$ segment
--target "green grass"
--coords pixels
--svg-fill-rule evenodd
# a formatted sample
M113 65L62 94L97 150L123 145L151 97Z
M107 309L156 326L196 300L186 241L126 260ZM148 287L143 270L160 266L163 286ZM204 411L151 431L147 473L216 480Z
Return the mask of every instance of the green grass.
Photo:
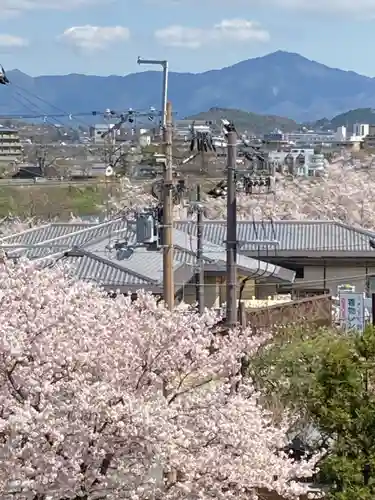
M108 194L106 187L98 184L99 185L73 186L35 186L33 185L20 187L12 186L0 186L0 217L10 215L21 217L28 217L49 218L58 217L62 219L69 219L70 215L81 216L94 215L99 213L107 198Z

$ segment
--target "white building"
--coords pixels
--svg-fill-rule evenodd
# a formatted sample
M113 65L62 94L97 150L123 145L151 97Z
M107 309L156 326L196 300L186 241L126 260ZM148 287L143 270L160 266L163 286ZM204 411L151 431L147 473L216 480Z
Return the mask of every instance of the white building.
M297 144L325 144L333 142L335 139L335 134L331 132L327 132L321 131L317 132L313 131L306 131L304 132L295 132L284 134L284 138L288 141Z
M370 125L368 124L363 124L357 123L353 125L353 136L356 137L363 139L365 137L370 134L369 133Z
M145 132L141 133L140 134L138 140L140 147L145 147L150 146L151 142L151 137L150 133L146 130ZM143 130L142 128L141 130Z
M273 151L269 152L269 160L274 162L276 164L286 173L288 172L293 175L300 177L310 177L322 175L325 170L325 164L324 155L314 153L314 149L304 149L294 148L289 151Z
M347 129L345 126L341 126L337 128L335 135L335 139L338 141L346 141L347 137Z
M90 136L95 144L102 144L115 143L117 133L120 131L112 130L115 124L96 124L92 127L90 127ZM105 135L103 138L103 134Z

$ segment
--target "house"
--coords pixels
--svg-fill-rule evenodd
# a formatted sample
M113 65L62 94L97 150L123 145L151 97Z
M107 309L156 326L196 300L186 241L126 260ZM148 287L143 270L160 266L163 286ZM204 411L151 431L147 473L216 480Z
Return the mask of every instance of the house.
M42 165L26 164L21 164L20 163L18 171L11 177L13 178L28 179L32 179L39 178L43 177L43 170L41 166Z
M68 264L78 278L96 283L111 292L128 293L135 293L142 288L157 295L162 295L163 262L162 249L137 244L135 225L122 217L100 224L86 223L53 223L34 228L0 239L0 247L11 259L23 256L35 261L40 267L53 266L58 261ZM196 257L197 240L191 233L191 225L184 225L184 230L174 229L174 275L176 299L191 303L196 302L196 287L195 280L198 269L198 263ZM249 257L241 254L238 258L238 277L243 299L256 294L255 279L262 285L291 284L295 278L295 271ZM203 242L204 250L203 254L205 281L205 301L207 307L219 307L225 302L225 285L226 255L224 246L207 240Z
M356 291L363 292L367 290L368 276L375 273L375 252L370 243L375 237L375 233L334 221L290 221L286 220L274 221L238 221L238 252L242 255L295 271L297 276L294 282L287 284L265 283L255 288L258 299L273 295L278 289L301 297L306 295L328 293L336 296L338 286L344 284L355 285ZM205 221L203 230L204 240L220 245L226 240L226 221ZM188 225L196 236L196 225L192 226L190 222L178 221L175 227L183 232Z

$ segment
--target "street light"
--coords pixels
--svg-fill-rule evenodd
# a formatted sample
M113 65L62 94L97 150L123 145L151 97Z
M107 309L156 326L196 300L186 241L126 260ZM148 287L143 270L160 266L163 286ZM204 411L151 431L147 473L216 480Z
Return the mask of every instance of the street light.
M168 60L149 60L138 57L137 62L140 65L157 65L162 66L163 70L163 79L162 102L162 126L165 131L167 124L167 105L168 83Z

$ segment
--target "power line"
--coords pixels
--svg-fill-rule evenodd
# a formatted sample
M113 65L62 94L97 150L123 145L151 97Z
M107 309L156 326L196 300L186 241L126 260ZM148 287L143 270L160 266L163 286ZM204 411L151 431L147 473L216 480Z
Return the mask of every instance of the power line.
M12 85L18 89L29 95L35 99L36 99L42 103L50 108L55 109L60 113L66 113L66 110L64 110L60 108L49 102L43 98L18 85L13 83ZM69 118L74 116L70 113L68 113ZM88 123L82 122L80 123L83 123L86 127ZM76 119L79 123L80 120L76 118Z

